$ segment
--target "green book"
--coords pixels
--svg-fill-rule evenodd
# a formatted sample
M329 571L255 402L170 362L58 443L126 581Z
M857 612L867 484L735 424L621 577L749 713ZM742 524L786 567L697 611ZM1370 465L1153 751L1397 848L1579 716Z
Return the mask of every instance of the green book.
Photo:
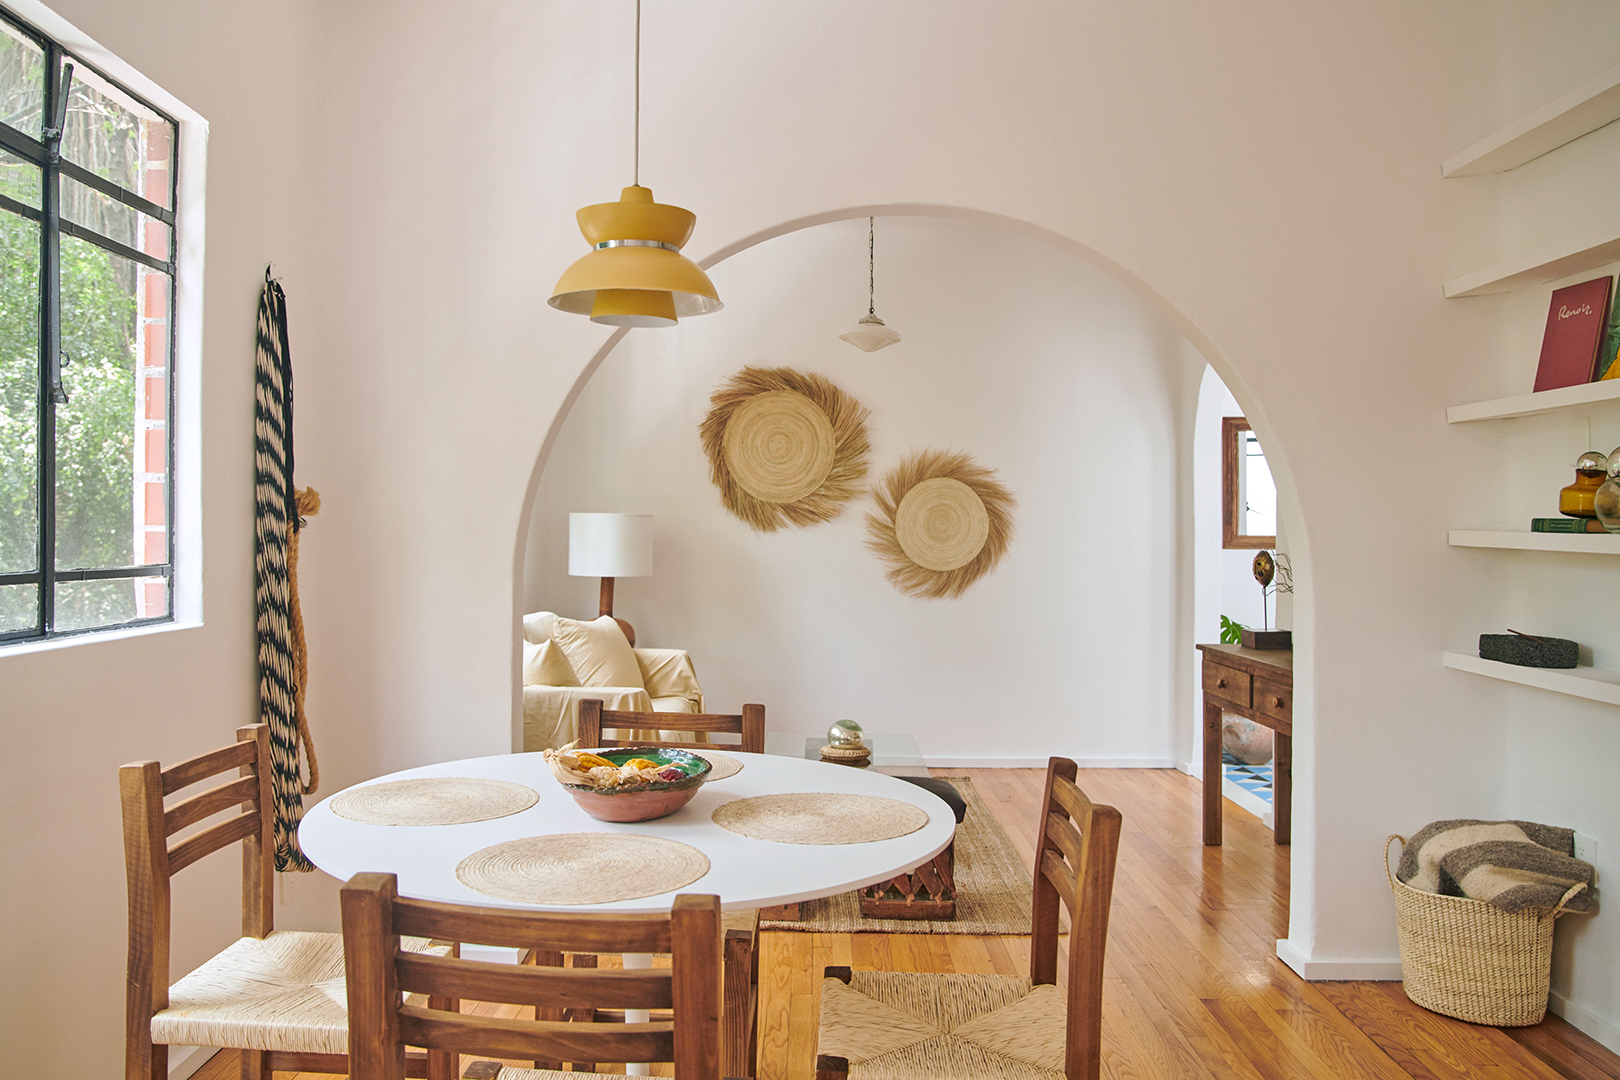
M1546 518L1531 518L1531 531L1549 533L1607 533L1607 529L1597 519L1568 517Z

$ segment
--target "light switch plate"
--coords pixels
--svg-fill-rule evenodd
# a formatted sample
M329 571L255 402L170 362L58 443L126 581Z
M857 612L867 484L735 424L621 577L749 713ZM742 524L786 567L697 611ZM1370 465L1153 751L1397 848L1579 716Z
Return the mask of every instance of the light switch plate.
M1595 865L1598 846L1597 840L1577 831L1574 836L1574 853L1576 858Z

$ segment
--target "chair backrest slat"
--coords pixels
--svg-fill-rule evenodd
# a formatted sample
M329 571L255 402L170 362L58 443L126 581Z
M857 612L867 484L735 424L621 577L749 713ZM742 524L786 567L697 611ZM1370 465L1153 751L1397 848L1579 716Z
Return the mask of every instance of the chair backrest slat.
M603 1061L650 1062L674 1060L674 1023L666 1022L638 1024L585 1024L570 1022L514 1020L466 1015L454 1016L445 1012L406 1005L399 1008L399 1032L404 1044L434 1050L469 1052L493 1057L531 1058L543 1049L545 1056L565 1061ZM366 1080L357 1070L351 1080Z
M1100 1040L1104 958L1121 823L1118 809L1093 802L1076 785L1077 767L1071 759L1050 759L1037 843L1037 867L1032 914L1031 981L1041 984L1056 984L1059 904L1068 906L1070 922L1065 1071L1070 1078L1097 1078L1100 1073Z
M209 789L169 807L164 814L165 836L171 836L188 826L229 808L247 803L256 803L259 795L259 782L256 776L249 775Z
M167 796L180 789L231 769L251 765L254 760L254 744L250 741L240 741L227 746L183 761L163 770L163 795Z
M352 1080L403 1080L404 1044L439 1052L472 1053L494 1057L581 1062L673 1062L682 1080L718 1080L720 1055L720 920L718 896L679 896L668 916L567 915L469 907L398 898L394 874L358 874L343 887L341 898L350 1020L350 1073ZM670 969L619 972L485 964L400 951L399 935L424 933L452 940L518 944L556 936L569 923L568 951L629 952L670 951ZM595 1008L673 1008L673 1023L605 1024L480 1017L440 1007L441 1001L468 998L490 1003ZM428 1007L405 1004L401 992L428 993ZM646 927L662 923L661 937Z
M1049 814L1047 824L1047 838L1058 846L1064 859L1070 867L1077 868L1083 865L1085 843L1082 834L1068 817L1056 814Z
M486 908L401 898L393 903L394 924L399 934L436 939L477 942L485 945L561 951L670 953L671 935L669 917L626 914L601 914L586 922L573 914Z
M262 826L261 815L255 811L250 811L201 831L170 847L168 853L169 874L174 874L203 857L225 846L258 834Z
M493 1000L508 1003L564 1008L667 1009L673 1007L672 980L668 969L636 970L533 968L448 958L423 959L419 954L403 953L396 959L399 985L404 992L458 999Z
M762 704L745 704L740 714L698 714L671 712L606 711L600 699L584 699L579 703L578 722L578 745L582 747L618 747L648 744L625 740L605 739L603 729L628 729L730 733L740 735L740 744L675 743L659 739L654 741L655 745L681 748L714 749L733 749L751 753L764 753L765 710Z

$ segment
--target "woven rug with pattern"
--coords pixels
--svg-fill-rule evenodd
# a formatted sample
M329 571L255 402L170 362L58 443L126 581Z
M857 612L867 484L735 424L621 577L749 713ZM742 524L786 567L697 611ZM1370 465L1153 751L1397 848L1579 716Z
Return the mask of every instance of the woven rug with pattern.
M948 778L967 803L967 816L955 832L956 920L906 920L862 918L856 892L804 902L798 921L761 919L760 929L833 933L878 932L983 935L1028 935L1031 931L1032 878L1021 859L968 777Z

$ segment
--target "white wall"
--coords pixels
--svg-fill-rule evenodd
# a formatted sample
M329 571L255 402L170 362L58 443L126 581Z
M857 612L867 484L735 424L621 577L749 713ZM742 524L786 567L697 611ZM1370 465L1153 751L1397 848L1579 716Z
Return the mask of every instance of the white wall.
M615 612L634 624L643 643L684 647L693 654L711 709L732 712L745 701L764 702L771 729L817 731L846 716L873 730L912 732L931 760L1042 763L1054 752L1101 764L1170 764L1172 725L1191 693L1180 672L1189 632L1178 609L1181 538L1185 398L1202 365L1176 330L1125 287L1084 261L1012 232L924 217L878 218L878 313L903 334L902 343L866 354L836 337L866 311L866 219L826 225L777 238L724 261L713 273L727 309L667 331L632 331L597 370L561 430L542 477L530 533L526 604L584 618L595 614L597 580L567 577L567 514L588 509L652 513L658 530L655 574L618 582ZM865 546L865 494L831 523L758 535L723 509L697 434L714 388L746 364L788 366L824 374L870 409L871 481L875 482L915 447L961 448L997 473L1018 499L1014 542L1003 564L956 600L920 600L897 593Z
M85 641L0 655L0 727L7 749L0 759L0 860L6 868L0 913L6 932L0 998L6 1075L48 1075L69 1061L87 1076L122 1074L126 908L117 770L125 762L154 758L169 763L233 741L235 727L255 720L257 687L252 602L252 429L254 318L266 261L288 270L308 258L300 208L305 191L301 134L305 129L313 36L309 4L262 6L178 3L163 7L71 1L57 4L58 14L208 120L206 280L199 367L180 368L177 392L198 402L182 419L179 483L200 482L203 517L180 520L180 532L204 537L207 557L189 566L202 583L176 602L201 611L204 625L114 640ZM222 854L184 871L175 882L173 965L177 977L240 934L240 859ZM10 6L48 31L71 31L31 3ZM182 236L200 240L193 222L182 222ZM294 356L300 342L294 298Z
M1505 176L1443 181L1441 159L1620 60L1620 23L1605 0L1300 5L1264 0L1205 8L1178 0L780 5L704 0L646 9L642 181L700 215L694 256L742 246L800 219L903 204L991 215L1098 263L1161 309L1245 403L1278 477L1300 500L1286 528L1299 574L1295 833L1290 948L1305 969L1331 975L1395 956L1392 907L1374 860L1384 836L1444 815L1531 812L1533 796L1616 851L1620 821L1596 791L1620 766L1613 712L1444 670L1439 653L1520 610L1615 653L1613 570L1578 559L1451 550L1444 532L1536 495L1509 464L1536 439L1446 426L1443 407L1528 387L1545 309L1544 294L1446 302L1440 282L1589 228L1620 229L1620 124ZM70 1046L88 1072L115 1072L122 927L112 768L135 755L173 756L221 741L251 714L249 411L253 294L265 257L286 270L299 368L299 475L327 499L302 548L312 655L310 702L329 790L389 768L509 748L517 701L517 619L528 502L556 420L607 333L543 306L558 273L583 251L571 215L628 182L630 5L472 1L454 9L422 0L251 9L183 0L61 0L62 11L212 121L205 443L208 625L201 631L5 660L7 865L39 872L28 891L8 890L10 939L7 1032L36 1072ZM1595 916L1556 973L1573 1014L1620 1045L1612 920ZM331 891L301 878L287 918L335 926ZM33 808L70 786L88 801L50 814ZM115 707L133 682L166 706ZM54 870L74 871L75 892L45 888ZM184 943L194 957L222 918Z

